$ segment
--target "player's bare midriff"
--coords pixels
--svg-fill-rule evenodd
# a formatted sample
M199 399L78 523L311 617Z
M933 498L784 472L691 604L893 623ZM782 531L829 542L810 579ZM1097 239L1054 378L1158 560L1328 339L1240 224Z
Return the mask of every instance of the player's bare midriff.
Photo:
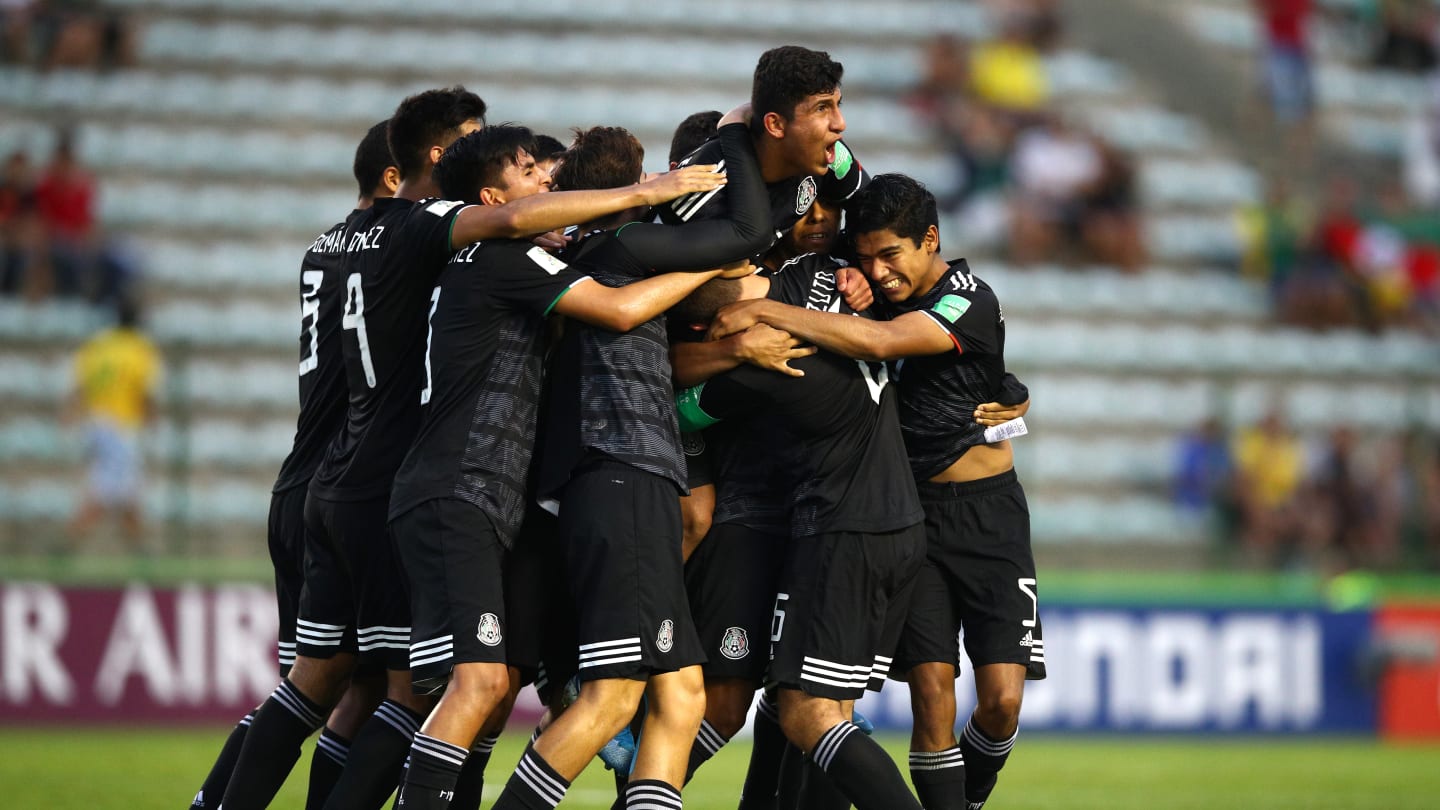
M978 445L971 448L949 467L929 480L935 483L957 483L978 480L1001 474L1013 468L1013 451L1009 439L992 444Z

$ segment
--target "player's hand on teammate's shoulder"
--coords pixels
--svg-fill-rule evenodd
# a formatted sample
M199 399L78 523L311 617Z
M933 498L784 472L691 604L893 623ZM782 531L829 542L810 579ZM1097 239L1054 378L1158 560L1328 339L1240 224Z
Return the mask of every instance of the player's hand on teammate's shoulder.
M858 268L848 266L837 269L837 289L843 296L847 305L856 312L865 312L874 302L873 291L867 278Z
M807 345L786 331L780 330L763 323L758 323L738 335L737 353L743 361L758 367L797 377L804 376L804 372L789 365L790 361L811 355L819 351L816 347Z
M974 412L975 421L988 427L1002 424L1025 415L1029 409L1031 400L1027 399L1017 405L1005 405L998 402L990 402L979 405Z
M763 320L762 315L766 306L770 303L767 299L748 299L729 304L719 310L713 320L707 335L708 340L720 339L746 330Z
M748 126L752 121L753 117L753 109L751 103L747 101L727 112L717 124L717 130L722 127L736 123L743 123Z
M744 259L721 267L721 271L718 277L725 279L737 279L746 277L754 274L759 271L759 268L752 264L749 259Z
M648 176L639 186L645 203L649 205L657 205L690 193L711 191L724 185L727 180L726 175L716 172L717 164L700 164L680 168L673 171Z
M547 250L558 250L565 247L569 243L570 239L562 231L556 230L536 235L530 240L536 245Z

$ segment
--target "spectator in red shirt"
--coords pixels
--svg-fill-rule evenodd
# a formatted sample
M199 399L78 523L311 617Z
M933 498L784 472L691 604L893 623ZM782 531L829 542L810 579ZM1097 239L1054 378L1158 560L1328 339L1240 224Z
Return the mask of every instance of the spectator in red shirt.
M95 226L94 207L96 195L94 180L79 163L75 155L73 139L70 133L61 133L51 162L34 190L36 207L47 241L55 291L63 296L85 293L94 284L98 255L98 242Z
M1307 25L1312 12L1312 0L1253 0L1262 21L1266 35L1263 57L1264 79L1266 94L1274 119L1287 128L1290 153L1309 163L1314 96L1309 57Z

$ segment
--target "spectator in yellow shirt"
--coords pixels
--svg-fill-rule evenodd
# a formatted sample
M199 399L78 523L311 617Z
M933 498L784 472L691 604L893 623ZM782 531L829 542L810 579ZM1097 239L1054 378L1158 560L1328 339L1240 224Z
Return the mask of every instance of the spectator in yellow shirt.
M107 512L117 513L130 548L138 548L142 532L141 514L143 466L139 443L140 431L155 415L155 394L162 372L161 357L152 342L139 329L139 313L133 301L120 303L117 326L95 334L79 349L74 360L74 388L67 408L70 419L83 419L89 467L86 491L70 526L72 538L86 536Z
M1304 449L1300 441L1287 427L1277 408L1269 412L1259 425L1244 430L1237 439L1234 450L1237 496L1241 509L1241 539L1246 552L1275 563L1302 539L1303 517L1300 503L1305 472Z

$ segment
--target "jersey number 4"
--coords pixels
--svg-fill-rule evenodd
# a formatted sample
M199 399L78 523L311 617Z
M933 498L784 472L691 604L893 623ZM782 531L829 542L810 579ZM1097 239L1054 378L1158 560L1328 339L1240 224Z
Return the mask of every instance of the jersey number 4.
M883 389L889 382L888 367L883 363L871 364L861 360L855 360L866 383L872 400L878 405L880 402ZM878 366L878 373L874 370Z
M355 331L362 365L368 388L375 388L377 381L368 343L368 339L364 316L365 302L360 273L351 273L346 280L347 291L346 302L342 318L342 329Z

